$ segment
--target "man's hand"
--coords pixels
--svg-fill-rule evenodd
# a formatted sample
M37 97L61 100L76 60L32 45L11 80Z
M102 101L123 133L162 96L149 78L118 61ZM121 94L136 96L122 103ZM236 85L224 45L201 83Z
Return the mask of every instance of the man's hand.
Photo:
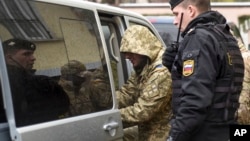
M162 57L162 64L166 67L167 67L170 72L171 72L172 67L175 57L177 53L177 49L171 46L172 47L167 47Z

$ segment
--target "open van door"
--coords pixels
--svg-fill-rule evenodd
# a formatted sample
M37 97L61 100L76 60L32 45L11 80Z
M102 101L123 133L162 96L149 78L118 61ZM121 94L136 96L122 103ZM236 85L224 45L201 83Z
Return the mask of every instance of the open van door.
M146 26L160 39L158 32L146 18L139 14L114 7L81 0L5 0L0 2L0 78L1 82L0 109L0 140L4 141L105 141L122 140L123 134L123 127L120 114L116 100L115 92L125 83L133 69L130 62L126 60L119 50L122 37L127 27L134 24L138 24ZM58 106L48 108L42 111L42 106L31 106L37 104L27 96L35 96L28 91L27 86L34 88L25 83L19 83L14 86L15 78L11 74L5 59L5 54L2 47L4 41L13 38L21 38L32 42L36 45L36 49L34 53L36 60L33 67L35 76L47 77L57 83L68 96L70 103L66 111L61 112L57 111ZM83 71L78 75L84 79L75 79L75 75L72 75L74 67L69 64L73 62L81 62ZM53 99L42 97L49 105L53 105ZM46 92L42 88L40 92L46 96ZM81 87L75 87L80 82ZM35 80L32 84L33 85L37 84ZM13 87L18 86L18 90ZM56 113L61 113L52 117ZM23 90L22 86L27 89Z
M49 0L40 1L26 0L7 0L1 2L0 32L1 46L0 50L1 84L2 90L0 106L4 108L5 113L0 113L5 115L8 119L3 119L0 124L0 140L3 141L11 140L16 141L78 141L121 140L123 135L121 118L115 99L115 86L111 67L109 54L106 47L101 24L95 7L81 1ZM69 110L53 119L47 117L52 113L45 111L39 111L39 109L32 109L37 112L33 115L29 110L33 108L29 104L26 100L26 93L12 89L13 87L8 76L9 72L6 66L3 49L2 48L2 42L12 38L21 38L32 42L37 46L34 54L36 60L33 68L36 70L34 75L46 76L59 84L62 78L62 72L61 68L74 59L82 63L87 71L96 75L91 79L102 91L92 90L86 92L82 89L78 91L72 90L67 88L74 84L70 83L70 79L66 79L69 81L68 86L60 85L67 94L70 101ZM24 120L20 119L18 114L23 112L15 112L22 109L16 103L19 101L26 103L26 114L21 116ZM95 101L91 101L91 104L94 108L86 106L85 101L78 95L90 95L88 100L92 100L91 96L95 95ZM83 110L73 109L74 104L79 104ZM101 104L108 98L110 103L106 107ZM22 97L22 101L16 99L12 99L18 95ZM98 84L105 82L105 88ZM110 97L102 96L105 94ZM25 85L21 83L20 86Z

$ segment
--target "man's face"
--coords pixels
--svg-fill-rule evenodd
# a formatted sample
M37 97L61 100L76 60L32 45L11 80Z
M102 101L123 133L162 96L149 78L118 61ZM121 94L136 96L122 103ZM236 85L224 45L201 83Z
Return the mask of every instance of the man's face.
M36 59L34 56L34 51L30 50L23 49L19 49L12 53L7 55L7 64L16 66L20 67L21 65L24 69L29 70L33 68L33 65Z
M143 62L145 58L141 55L133 53L126 52L125 54L124 52L125 58L130 60L134 68L136 68Z
M172 11L175 16L175 18L173 24L179 28L179 27L181 23L181 32L183 32L189 23L193 18L193 12L192 14L193 10L192 12L193 9L192 8L194 7L190 6L192 7L188 6L187 8L185 8L180 4L175 7L174 8ZM181 16L183 12L182 24L181 21Z

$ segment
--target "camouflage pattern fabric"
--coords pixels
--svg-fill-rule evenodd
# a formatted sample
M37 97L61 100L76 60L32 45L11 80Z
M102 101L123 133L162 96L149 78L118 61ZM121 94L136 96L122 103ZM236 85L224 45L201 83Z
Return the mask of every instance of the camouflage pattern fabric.
M172 115L171 108L171 98L172 94L171 83L171 79L169 71L162 64L161 60L164 49L161 43L146 27L138 25L133 25L126 30L122 40L121 45L120 51L134 53L147 56L150 58L151 62L145 66L140 74L137 74L133 72L127 82L120 90L116 92L118 104L123 122L138 126L139 141L165 141L167 137L170 128L169 121Z
M82 83L80 84L74 84L73 80L73 76L75 75L79 75L86 70L85 66L80 62L75 60L71 60L70 62L61 67L61 76L59 81L59 85L61 85L66 93L67 93L70 99L70 110L68 114L69 116L85 114L90 113L95 111L95 109L90 98L90 97L89 93L87 93L83 92Z
M87 70L85 66L80 62L75 60L71 60L61 68L61 77L59 81L59 83L67 93L70 99L70 103L71 103L69 115L78 115L90 113L104 110L111 109L113 104L112 101L112 97L111 88L109 84L108 78L105 74L101 68L99 68L92 72Z
M70 60L69 62L61 67L61 71L62 77L72 76L73 75L77 75L81 72L85 71L86 69L85 65L80 62L76 60Z
M59 81L59 85L61 85L66 93L68 94L70 101L70 109L69 113L66 114L69 116L73 116L85 114L94 112L95 110L95 109L90 98L89 94L82 92L82 90L80 89L77 90L74 85L73 85L71 81L63 80L65 79L60 79Z
M239 109L238 110L238 122L241 124L250 124L250 90L250 63L249 65L250 59L250 51L246 49L243 43L239 40L238 39L239 46L244 60L245 70L244 75L243 86L241 94L239 99L240 105Z
M96 69L94 72L90 72L91 74L91 79L89 83L84 86L85 90L84 88L85 93L89 93L90 94L90 98L94 107L95 107L96 111L100 111L104 110L111 109L113 105L111 88L110 83L106 72L105 74L102 68L98 68L100 69Z
M138 126L131 126L133 127L124 128L124 134L123 141L138 141L139 140L138 137Z

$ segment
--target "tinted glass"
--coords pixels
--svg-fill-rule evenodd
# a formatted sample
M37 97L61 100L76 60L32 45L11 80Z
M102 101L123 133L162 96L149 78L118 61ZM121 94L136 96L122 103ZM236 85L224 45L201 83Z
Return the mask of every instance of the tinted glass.
M162 23L153 23L153 24L161 36L164 41L166 45L169 45L169 42L171 45L171 42L176 41L178 33L178 29L172 24Z
M4 45L8 48L20 48L12 52L5 51L5 55L8 71L13 102L16 125L19 127L49 121L87 114L105 110L112 108L113 104L110 83L105 56L101 42L94 14L92 11L73 8L57 5L34 2L28 3L25 1L17 1L11 2L7 1L3 1L0 6L6 9L1 11L0 24L0 34L1 40L5 41L9 39L18 38L25 39L35 44L36 48L33 53L32 44L21 43L15 40ZM32 69L25 69L20 58L25 58L24 60L29 60L30 66L34 65ZM26 47L24 50L22 46Z
M147 17L149 20L154 26L157 30L161 36L166 45L168 46L173 42L177 41L178 32L178 28L173 24L174 17L170 16L149 16ZM183 40L182 39L180 35L179 37L179 41Z

